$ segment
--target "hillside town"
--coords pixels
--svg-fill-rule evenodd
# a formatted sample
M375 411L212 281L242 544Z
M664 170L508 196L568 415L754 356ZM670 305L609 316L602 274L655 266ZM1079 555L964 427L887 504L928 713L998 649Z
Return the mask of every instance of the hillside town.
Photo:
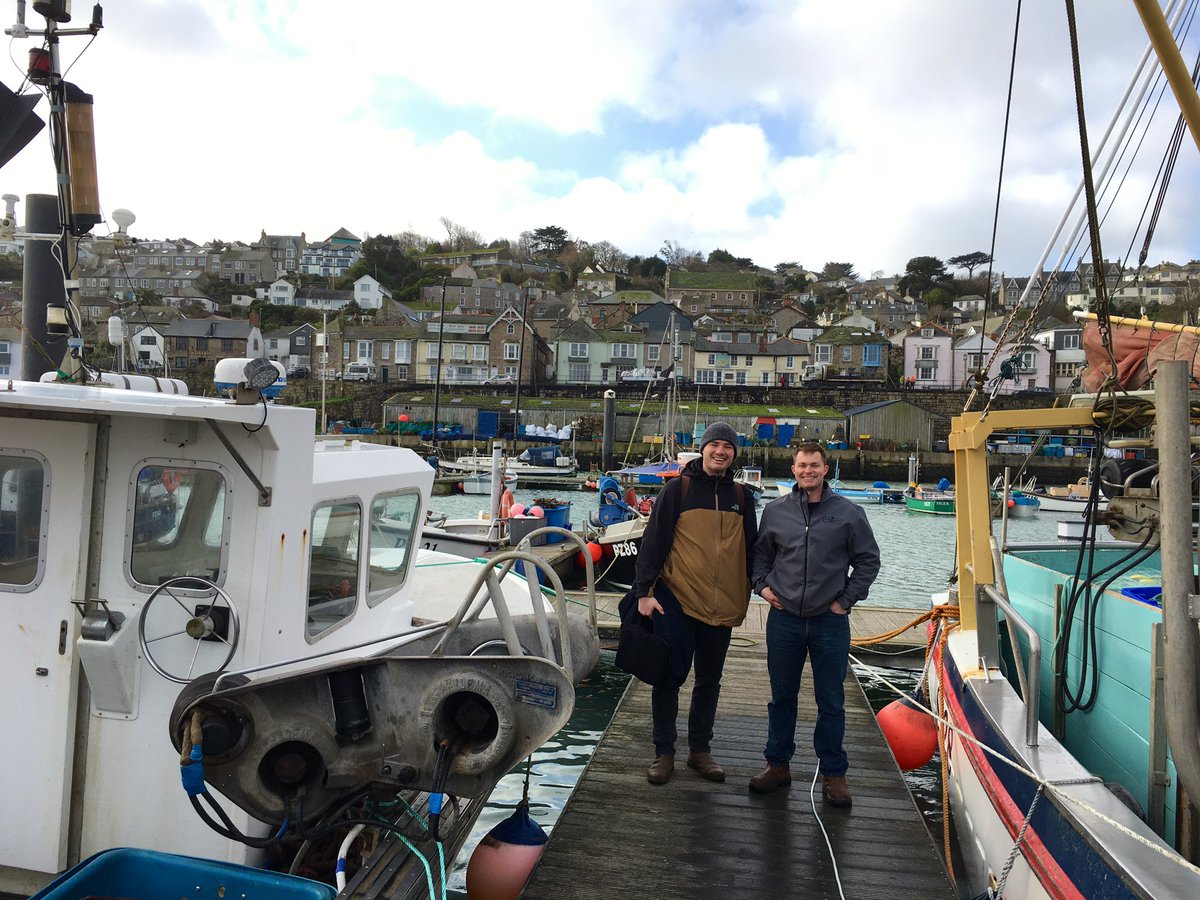
M552 226L533 232L529 247L495 246L454 249L435 242L398 251L410 270L403 283L379 259L397 255L397 238L360 238L343 227L322 240L264 233L250 242L97 239L81 244L77 269L79 305L92 356L138 372L173 375L203 384L222 357L264 356L281 363L292 379L319 378L402 384L577 386L656 382L668 377L697 386L772 387L866 385L911 391L961 390L982 370L995 394L1068 392L1084 364L1081 323L1070 314L1091 304L1094 274L1086 262L1071 272L1017 276L989 270L987 254L975 253L950 260L968 271L957 278L935 257L914 257L904 275L859 277L849 264L829 263L819 272L788 262L767 270L724 251L687 255L669 241L660 256L630 259L602 241L603 254ZM1106 275L1113 303L1143 313L1190 309L1200 277L1200 261L1181 265L1164 263L1131 277L1112 265ZM19 279L0 290L0 377L20 372ZM1037 320L1001 335L1002 320L1014 309ZM105 346L109 319L123 322L124 347ZM8 272L20 271L20 244L5 245Z

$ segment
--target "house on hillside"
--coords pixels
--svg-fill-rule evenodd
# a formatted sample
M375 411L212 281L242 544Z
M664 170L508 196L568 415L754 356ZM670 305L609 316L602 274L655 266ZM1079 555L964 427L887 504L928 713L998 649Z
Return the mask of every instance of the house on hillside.
M274 330L264 335L267 358L280 362L289 371L297 366L304 366L312 369L314 361L313 357L318 329L312 324L305 323L298 325L288 325Z
M909 331L903 340L903 363L902 376L905 381L922 388L950 389L955 386L954 377L954 334L935 322L926 322Z
M826 330L810 343L813 365L824 368L825 373L831 375L886 379L890 345L887 339L869 330L855 327L836 326Z
M1011 377L1001 378L998 393L1007 394L1030 389L1052 389L1052 351L1038 342L1018 346L1012 342L1005 343L993 357L997 344L994 338L986 333L961 338L955 343L953 385L957 387L969 387L975 373L991 360L984 378L990 384L1007 371Z
M600 298L616 292L617 288L615 272L607 272L600 265L586 267L580 274L577 280L577 286L581 289L594 291Z
M280 277L290 272L297 272L301 264L304 251L308 245L303 231L300 235L268 235L264 228L261 232L259 240L252 246L269 250L272 258L275 262L275 275Z
M726 313L758 309L760 297L755 276L751 273L723 272L711 272L697 273L668 269L665 279L666 300L693 317L707 312Z
M179 319L171 323L163 334L165 341L164 351L170 368L176 370L211 369L218 360L226 358L261 357L265 354L263 339L257 324L257 315L248 319Z
M1053 319L1046 319L1034 334L1034 340L1051 350L1053 355L1052 386L1055 391L1061 393L1072 389L1076 379L1086 364L1086 358L1082 343L1082 329L1081 325L1063 323Z
M11 379L17 379L21 377L21 333L18 328L10 326L0 325L0 377Z

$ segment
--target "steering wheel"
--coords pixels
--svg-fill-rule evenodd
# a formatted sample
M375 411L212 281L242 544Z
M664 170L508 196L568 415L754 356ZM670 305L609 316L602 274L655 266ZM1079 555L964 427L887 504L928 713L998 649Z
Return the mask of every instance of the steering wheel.
M138 639L141 652L152 669L167 680L186 685L199 675L222 672L231 661L239 643L240 625L236 609L228 595L210 579L194 576L183 576L166 580L150 593L141 611L138 622ZM170 646L186 650L188 640L196 644L185 674L180 675L168 669L152 652L150 644L168 642L162 646ZM147 624L150 612L158 598L165 595L175 604L168 604L152 623L152 636L147 636ZM196 604L193 598L181 598L172 589L184 589L213 594L208 604ZM226 625L224 636L218 626L222 619ZM208 664L218 660L214 667ZM203 670L196 671L199 663Z

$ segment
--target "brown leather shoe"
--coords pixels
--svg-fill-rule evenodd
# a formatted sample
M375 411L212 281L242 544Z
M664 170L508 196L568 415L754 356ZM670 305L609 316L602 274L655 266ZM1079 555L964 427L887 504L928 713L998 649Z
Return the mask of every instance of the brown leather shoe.
M852 799L845 776L836 776L834 777L823 777L823 795L826 802L837 808L850 808L852 804Z
M750 790L757 793L770 793L781 787L791 786L792 781L790 770L790 766L786 764L781 766L768 764L764 770L750 779L749 784Z
M699 753L689 753L686 765L695 770L705 779L714 782L724 782L726 777L723 769L707 751Z
M657 785L666 784L670 779L673 773L674 767L674 756L661 755L656 757L655 761L648 770L647 775L647 779L649 783Z

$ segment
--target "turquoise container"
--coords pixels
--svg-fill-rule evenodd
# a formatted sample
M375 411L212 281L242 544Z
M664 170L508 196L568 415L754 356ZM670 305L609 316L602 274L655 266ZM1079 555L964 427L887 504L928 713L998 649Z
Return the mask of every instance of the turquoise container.
M334 887L305 878L223 862L137 849L118 848L101 852L78 864L35 895L31 900L75 900L86 897L135 897L139 900L227 900L234 898L249 900L332 900L337 893Z

